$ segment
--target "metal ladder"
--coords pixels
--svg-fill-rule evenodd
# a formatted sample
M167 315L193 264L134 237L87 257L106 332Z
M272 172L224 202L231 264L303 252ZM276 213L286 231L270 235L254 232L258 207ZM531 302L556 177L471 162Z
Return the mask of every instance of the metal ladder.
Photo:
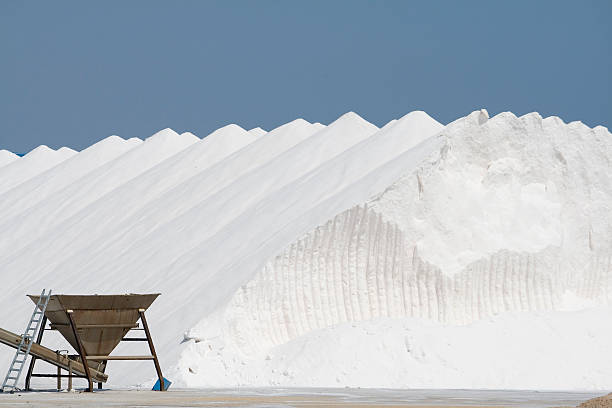
M51 294L51 289L46 294L44 288L32 315L25 332L21 337L21 341L19 345L3 383L0 392L7 391L11 392L15 390L20 376L26 361L29 355L32 344L39 330L40 323L42 320L48 304Z

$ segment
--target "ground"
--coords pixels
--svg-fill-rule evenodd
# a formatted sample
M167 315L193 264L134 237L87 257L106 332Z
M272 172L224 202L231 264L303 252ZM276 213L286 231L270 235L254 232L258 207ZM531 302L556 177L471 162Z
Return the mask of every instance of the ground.
M255 408L272 407L277 408L284 407L300 408L315 407L338 408L343 407L368 408L377 406L422 408L427 407L523 407L527 408L574 407L586 400L599 396L605 393L580 392L493 391L475 390L395 390L373 389L250 389L184 390L177 389L166 392L161 392L130 390L105 390L93 393L75 392L23 392L0 394L0 407L165 407L242 407Z

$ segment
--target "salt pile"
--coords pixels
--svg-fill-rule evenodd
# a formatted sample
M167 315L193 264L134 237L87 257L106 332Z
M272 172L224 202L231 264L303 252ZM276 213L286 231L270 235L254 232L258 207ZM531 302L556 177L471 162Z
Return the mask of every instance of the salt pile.
M59 161L43 148L49 159L19 158L0 168L0 250L5 295L0 302L7 312L1 326L19 333L31 308L23 295L49 286L57 293L162 292L149 317L167 378L182 386L324 386L561 389L605 389L612 378L612 353L607 345L612 329L604 323L612 311L612 183L609 178L612 137L605 127L589 128L577 121L566 125L559 118L503 113L492 118L482 109L444 127L423 112L413 112L378 128L351 112L327 126L298 119L271 131L227 126L202 139L166 129L143 142L116 138ZM132 385L154 377L150 364L108 365L111 384ZM7 366L11 350L0 349L0 367Z

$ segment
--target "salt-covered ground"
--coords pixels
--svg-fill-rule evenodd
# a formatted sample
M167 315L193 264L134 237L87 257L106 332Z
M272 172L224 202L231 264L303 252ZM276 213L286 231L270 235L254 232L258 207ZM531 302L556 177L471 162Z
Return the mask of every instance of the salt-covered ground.
M480 390L430 390L352 389L341 388L335 389L274 389L270 388L262 389L250 388L244 389L173 390L163 393L148 391L133 391L119 390L90 393L41 392L8 394L0 394L0 406L46 407L111 407L115 406L130 407L218 407L268 408L345 407L361 408L384 407L502 407L540 408L555 407L573 407L600 394L589 392L547 392Z
M24 296L50 287L56 293L162 293L148 314L166 376L182 387L278 386L557 389L606 389L612 381L612 351L608 346L612 301L612 136L607 129L533 114L518 117L506 112L491 118L483 109L444 126L423 112L412 112L379 128L350 112L327 126L298 119L270 131L228 125L203 138L165 129L146 139L110 137L80 152L41 146L21 158L0 150L0 257L2 288L0 327L21 333L33 306ZM113 363L108 366L111 386L148 385L155 375L150 363ZM65 348L65 343L51 334L44 340L51 348ZM1 348L0 367L7 367L13 350ZM143 354L135 345L122 345L116 352Z

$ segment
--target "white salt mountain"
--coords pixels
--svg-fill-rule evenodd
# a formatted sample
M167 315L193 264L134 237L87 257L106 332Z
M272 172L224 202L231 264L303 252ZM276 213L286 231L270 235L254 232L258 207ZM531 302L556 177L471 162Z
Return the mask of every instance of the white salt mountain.
M20 158L19 157L19 156L7 150L0 150L0 167L2 167Z
M0 227L0 263L10 274L2 281L6 292L0 303L7 312L0 326L20 331L31 308L23 296L46 286L65 293L162 292L149 317L167 378L185 386L368 386L383 387L595 389L608 387L612 372L612 353L607 345L612 329L604 323L612 311L612 233L610 167L612 137L607 130L530 114L520 118L504 113L491 119L481 110L444 127L422 112L413 112L378 129L351 112L327 127L298 120L264 134L229 126L171 153L147 168L145 156L156 153L137 147L74 181L48 179L54 193L23 213L12 216ZM108 365L111 383L129 385L154 377L150 364ZM7 365L11 351L0 349L0 367ZM89 183L104 184L108 178L108 187L88 191Z
M51 168L72 156L78 153L74 150L64 147L54 150L42 144L28 153L20 159L12 162L0 168L0 194L5 192L25 181Z

